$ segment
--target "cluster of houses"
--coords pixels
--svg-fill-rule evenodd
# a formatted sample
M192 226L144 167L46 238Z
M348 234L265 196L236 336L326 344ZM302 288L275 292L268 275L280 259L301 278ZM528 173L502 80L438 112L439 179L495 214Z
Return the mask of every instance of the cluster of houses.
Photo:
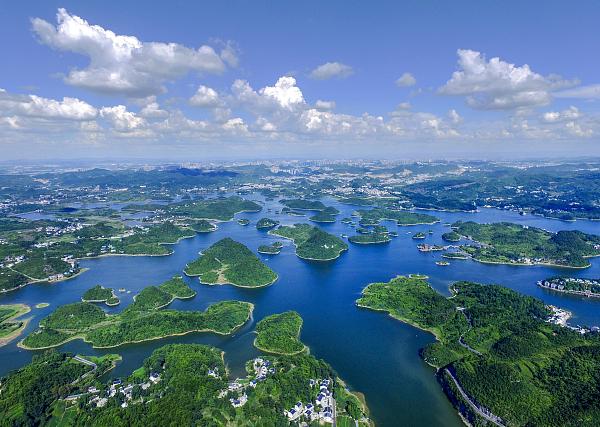
M241 407L249 400L246 391L247 387L255 388L259 382L263 381L270 375L275 374L275 369L270 361L259 357L252 360L252 366L255 376L254 378L248 381L247 380L237 379L229 383L227 389L223 390L219 393L219 398L224 398L230 393L235 395L229 399L233 407ZM209 370L208 375L218 375L218 371L214 370Z
M576 278L570 278L555 278L537 281L538 286L549 289L576 294L588 296L600 296L600 279Z
M297 402L291 409L284 412L284 413L290 421L304 421L311 422L315 421L327 423L334 423L335 417L335 401L330 388L332 384L330 379L324 379L319 382L318 380L310 379L309 383L312 388L318 388L318 392L315 399L314 403L303 404L303 402Z
M93 398L89 400L89 404L99 408L103 407L107 404L109 399L122 394L122 400L121 407L124 408L128 407L133 398L133 393L135 385L130 383L126 385L123 384L121 379L118 378L113 381L108 390L106 396L102 397L100 395L100 390L93 386L88 388L87 393L90 394L97 394ZM161 379L161 373L151 372L147 381L138 386L143 390L147 390L152 385L158 383Z

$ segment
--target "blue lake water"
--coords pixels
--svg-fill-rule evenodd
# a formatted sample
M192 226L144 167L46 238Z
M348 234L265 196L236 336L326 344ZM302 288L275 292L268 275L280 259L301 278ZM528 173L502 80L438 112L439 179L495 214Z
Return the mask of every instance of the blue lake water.
M216 301L236 299L255 303L254 319L233 335L225 337L208 334L193 334L105 350L96 350L81 341L68 343L61 349L86 354L121 353L124 359L110 375L117 376L129 375L156 347L175 342L194 342L214 345L226 351L226 360L233 375L243 375L245 361L260 353L252 346L255 322L270 314L291 310L299 311L304 320L302 339L310 348L312 354L329 362L353 389L364 393L376 424L382 426L410 425L459 426L462 422L445 397L435 379L433 370L420 360L418 350L434 340L432 336L379 313L357 308L354 303L367 283L388 280L399 274L419 273L428 275L434 288L446 294L449 283L460 280L500 284L572 311L574 324L600 325L600 299L585 299L552 293L536 286L536 281L554 275L600 277L600 259L591 259L592 267L580 270L537 266L512 266L483 264L472 261L452 261L448 267L437 266L434 262L441 259L441 253L420 253L416 247L418 243L442 244L441 234L449 229L442 224L460 219L481 222L509 221L550 230L575 229L600 235L600 223L588 221L565 222L534 216L521 216L514 212L483 208L479 213L429 212L442 220L439 224L399 227L390 222L384 223L392 231L397 231L399 236L386 245L354 245L337 260L326 263L303 261L296 256L291 242L283 240L285 246L278 256L258 256L279 274L279 280L270 287L259 289L243 289L230 286L206 286L191 278L184 279L199 293L193 300L174 302L170 308L186 310L202 310ZM162 257L105 257L81 262L89 271L63 283L31 285L14 292L0 295L0 304L20 302L31 305L33 318L24 334L33 331L40 320L60 305L78 301L85 290L97 284L117 289L124 288L131 293L118 293L122 305L107 311L118 311L131 302L134 295L146 286L160 283L182 272L186 264L197 257L197 253L224 237L231 237L255 251L259 245L281 240L255 228L256 221L263 216L275 218L286 224L308 221L308 216L302 217L274 214L282 207L275 202L267 202L261 213L241 213L237 217L252 220L248 227L233 222L220 223L215 233L201 234L173 245L174 254ZM0 375L26 364L34 353L19 349L14 342L0 349ZM358 208L326 201L341 211L335 224L318 224L329 233L353 235L354 229L338 221ZM424 241L410 238L415 232L434 230ZM48 308L34 309L34 305L41 302L51 303Z

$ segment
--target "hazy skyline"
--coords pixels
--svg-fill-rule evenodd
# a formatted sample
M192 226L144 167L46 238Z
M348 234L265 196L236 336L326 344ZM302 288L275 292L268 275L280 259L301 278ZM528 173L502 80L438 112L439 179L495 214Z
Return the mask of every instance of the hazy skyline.
M595 55L600 37L596 29L600 4L590 1L568 2L403 2L234 2L170 3L96 2L50 1L42 3L9 3L0 17L4 65L0 70L0 133L2 159L125 158L184 160L275 158L386 158L399 159L575 157L600 155L600 76Z

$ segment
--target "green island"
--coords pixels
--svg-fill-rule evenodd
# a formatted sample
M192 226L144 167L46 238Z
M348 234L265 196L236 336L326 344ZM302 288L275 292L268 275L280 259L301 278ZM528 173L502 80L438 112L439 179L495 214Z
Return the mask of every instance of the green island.
M364 226L373 225L378 225L383 220L395 221L398 225L405 226L425 224L430 225L440 221L438 218L431 215L399 210L395 210L384 208L375 208L368 210L361 210L355 211L360 218L360 225Z
M307 354L258 357L246 362L246 377L230 379L221 349L201 344L170 344L155 349L131 375L106 382L99 377L113 366L119 356L111 355L95 358L51 351L35 356L31 363L3 378L0 387L0 409L7 425L155 425L161 425L218 425L281 426L305 422L315 425L332 422L334 417L340 426L370 427L374 425L368 417L368 408L358 393L351 392L331 367L324 361Z
M13 340L21 334L27 325L28 320L15 320L18 318L30 312L30 306L23 304L12 304L8 305L0 305L0 348Z
M228 221L232 220L235 214L242 212L258 212L263 209L260 205L252 201L246 200L236 196L231 196L233 197L189 201L185 201L175 204L169 205L166 210L168 214L174 215L187 218L200 219L212 219L222 221Z
M339 214L339 210L334 207L324 205L322 202L303 199L292 199L288 200L282 200L279 202L285 206L285 207L294 211L303 210L312 211L316 211L318 212L309 218L310 221L324 223L332 223L336 221L335 215Z
M264 230L267 229L267 230L275 227L279 225L279 221L269 218L264 217L266 218L261 218L256 224L256 228Z
M381 244L388 243L391 239L390 235L387 231L372 231L368 230L364 232L357 235L351 236L347 239L352 243L357 244ZM359 230L356 231L359 232Z
M62 425L61 421L67 421L62 416L66 405L71 404L65 399L69 396L80 396L84 398L89 394L88 390L101 384L99 378L104 374L115 367L121 356L114 354L107 354L100 357L88 356L75 356L69 353L59 353L55 351L48 351L34 356L30 363L1 379L0 386L0 411L3 415L2 425Z
M250 224L250 220L243 218L237 220L238 224L243 225L241 226L246 226Z
M255 347L264 352L283 355L292 355L307 351L307 347L300 341L299 337L303 321L299 314L294 311L289 311L279 314L274 314L264 318L257 324L256 329L257 336L253 343Z
M489 224L481 224L473 222L459 222L453 223L453 227L458 234L476 242L460 247L476 260L481 262L524 265L534 265L538 264L577 268L585 268L591 265L586 258L600 256L600 236L588 234L578 231L561 231L554 233L533 227L526 227L516 224L505 222Z
M283 246L282 242L277 241L275 242L274 242L270 245L260 245L257 250L259 253L263 254L272 255L276 255L280 253Z
M206 233L213 232L217 230L217 225L207 220L202 219L194 222L190 225L193 230L199 233Z
M426 238L426 234L423 232L416 232L412 237L412 239L418 240L419 239L424 239Z
M454 405L471 425L482 425L490 421L497 425L531 426L580 425L595 425L600 407L600 400L580 398L596 393L600 386L600 377L596 374L600 369L600 335L564 326L566 312L544 304L539 300L500 286L461 282L451 285L452 296L444 297L429 286L424 279L399 276L386 283L374 283L367 286L357 304L361 307L388 312L392 317L434 334L438 341L422 349L421 356L426 362L438 369L437 374L444 391Z
M337 220L334 214L330 214L323 211L324 212L319 212L316 214L310 217L309 218L310 221L320 223L333 223Z
M244 245L229 238L223 238L201 253L200 257L186 266L184 271L187 276L199 276L200 283L213 285L230 284L236 286L249 288L266 286L276 282L278 275L258 259L254 253Z
M308 224L296 224L293 226L281 226L268 232L274 235L293 240L296 249L296 253L298 257L309 260L327 261L337 259L342 253L348 249L348 245L337 237L323 231L319 227L314 227Z
M442 234L442 239L449 242L459 242L462 236L458 233L455 231L451 231Z
M40 309L48 307L51 304L44 302L40 303L37 303L35 306L36 309Z
M113 289L109 288L105 288L100 285L95 286L87 290L81 298L83 302L104 303L108 306L115 306L119 304L120 300L116 296Z
M69 304L60 307L40 322L40 328L28 336L20 343L21 348L34 349L55 347L75 339L82 339L97 348L115 347L127 343L139 342L177 335L182 335L193 332L211 332L219 334L230 334L246 322L250 317L253 308L252 304L238 301L224 301L211 305L204 312L192 311L162 310L176 298L190 298L191 291L185 284L181 285L181 278L174 278L160 286L147 287L135 297L134 303L118 314L109 315L96 305L84 302Z
M562 277L554 277L547 279L541 280L537 282L538 286L555 291L565 293L589 297L600 297L600 279L586 278Z

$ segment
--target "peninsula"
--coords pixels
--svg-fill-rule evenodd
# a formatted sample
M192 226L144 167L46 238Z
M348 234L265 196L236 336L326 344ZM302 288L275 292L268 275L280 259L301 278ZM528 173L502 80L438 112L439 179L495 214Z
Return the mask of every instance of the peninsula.
M257 336L254 342L254 346L260 350L269 353L284 355L292 355L307 351L307 347L299 340L299 336L303 321L299 314L294 311L288 311L280 314L274 314L264 318L257 324L256 329Z

